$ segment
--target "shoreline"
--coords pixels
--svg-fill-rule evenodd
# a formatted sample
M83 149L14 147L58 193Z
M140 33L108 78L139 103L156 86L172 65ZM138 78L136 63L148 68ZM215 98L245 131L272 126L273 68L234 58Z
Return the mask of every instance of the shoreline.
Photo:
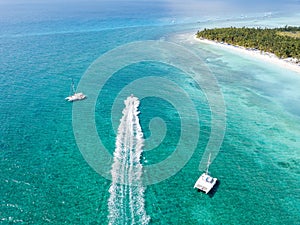
M292 59L282 59L276 56L275 54L266 52L261 52L260 50L250 49L244 48L246 47L237 46L225 43L222 43L206 39L197 38L194 34L194 39L199 42L212 45L221 47L224 49L226 49L234 51L262 60L270 63L275 64L286 69L291 70L300 74L300 62L298 63L290 61Z

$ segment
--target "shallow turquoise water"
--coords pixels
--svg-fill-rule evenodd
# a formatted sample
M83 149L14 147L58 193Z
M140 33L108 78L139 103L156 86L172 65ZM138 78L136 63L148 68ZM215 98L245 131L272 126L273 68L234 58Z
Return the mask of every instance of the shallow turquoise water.
M210 168L212 174L220 179L220 185L212 198L194 190L193 186L200 173L198 166L208 140L210 129L210 114L208 105L203 93L187 75L176 69L157 63L140 63L123 69L111 78L101 92L96 105L96 118L97 130L107 148L113 153L116 137L111 120L111 108L114 98L125 85L145 74L167 78L181 85L192 98L200 115L200 124L201 128L198 146L191 159L179 173L160 183L148 186L145 193L145 207L147 214L151 217L150 224L298 224L300 211L299 196L300 170L299 161L300 113L299 74L205 45L195 43L181 42L184 46L192 49L202 59L206 61L212 73L217 77L224 95L227 113L227 126L225 138L220 152ZM63 21L52 25L51 29L44 31L45 23L24 23L21 31L18 25L6 24L10 31L1 33L0 75L0 85L3 96L0 100L1 109L0 120L0 139L1 159L0 192L1 198L0 221L5 224L107 224L109 190L110 182L98 174L85 162L76 144L72 127L72 105L63 100L69 93L70 76L78 82L91 63L102 54L120 45L137 40L153 40L164 39L179 42L179 38L174 34L198 29L199 24L166 25L155 21L145 21L141 24L133 23L134 27L126 27L126 21L114 21L115 27L121 24L123 28L103 29L110 25L108 19L108 24L93 22L87 32L86 25L68 32L69 25ZM174 151L180 132L180 119L175 108L166 101L149 97L141 100L140 115L141 124L146 138L150 136L149 121L154 117L161 117L165 122L167 129L166 137L161 144L154 149L144 153L142 162L145 166L159 162L166 158ZM237 21L238 25L252 22ZM112 118L115 122L121 118ZM266 24L274 22L270 19Z

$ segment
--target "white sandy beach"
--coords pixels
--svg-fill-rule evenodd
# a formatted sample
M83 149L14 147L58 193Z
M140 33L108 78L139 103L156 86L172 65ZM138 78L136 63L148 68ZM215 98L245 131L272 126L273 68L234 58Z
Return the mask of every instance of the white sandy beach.
M281 59L279 58L275 55L271 53L264 52L258 51L260 50L247 49L243 47L231 45L225 43L221 43L205 39L203 39L197 38L194 34L194 39L202 43L209 44L228 49L228 50L237 51L243 54L251 56L256 58L285 68L289 70L296 71L294 72L300 73L300 63L296 63L291 61L287 61L291 59Z

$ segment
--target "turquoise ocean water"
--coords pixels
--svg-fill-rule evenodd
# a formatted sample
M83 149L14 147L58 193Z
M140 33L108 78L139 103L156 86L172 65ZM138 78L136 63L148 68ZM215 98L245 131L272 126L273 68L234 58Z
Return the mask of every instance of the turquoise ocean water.
M283 26L287 24L299 25L299 14L275 14L271 16L257 15L245 18L233 17L224 19L216 18L174 18L161 12L152 12L151 17L107 16L100 17L92 13L75 17L62 16L57 19L34 17L27 20L19 19L7 20L4 13L1 17L0 36L0 88L2 95L0 99L0 152L1 158L0 193L1 199L0 224L108 224L109 209L108 205L110 181L95 172L83 158L76 144L72 126L72 104L63 100L69 93L70 76L78 83L90 64L104 53L126 43L145 40L166 40L181 44L194 52L205 62L218 80L223 93L226 107L226 134L219 153L210 168L212 175L218 177L221 183L213 196L207 196L193 189L194 182L202 172L198 170L199 162L209 138L211 116L205 95L189 77L180 70L154 62L141 62L120 70L109 79L101 91L95 108L97 131L107 149L113 154L116 136L111 120L119 121L122 113L111 119L111 108L114 100L123 87L135 80L147 76L156 76L171 80L181 86L191 97L200 116L200 135L197 148L188 163L175 175L157 184L147 186L144 194L145 210L150 219L149 224L300 224L300 153L300 74L245 56L188 40L187 34L191 34L204 27L224 26L228 25ZM159 145L143 154L141 163L145 166L157 163L167 158L175 149L180 133L180 117L173 105L162 99L150 97L141 100L140 111L140 123L146 138L152 135L148 126L152 118L159 117L164 120L167 128L166 136ZM116 224L125 224L121 214ZM172 95L171 90L164 95Z

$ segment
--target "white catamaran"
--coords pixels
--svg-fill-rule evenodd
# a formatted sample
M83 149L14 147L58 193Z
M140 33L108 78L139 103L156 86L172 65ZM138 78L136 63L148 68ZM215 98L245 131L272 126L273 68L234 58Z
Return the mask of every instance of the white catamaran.
M197 189L202 191L208 194L210 190L214 187L217 181L217 178L212 178L214 177L210 176L208 171L210 163L211 163L210 160L211 154L209 154L209 157L206 170L205 173L204 173L199 177L194 186L194 188L198 188Z
M66 97L65 100L69 100L67 101L71 102L85 99L86 97L83 93L79 92L81 93L76 93L74 85L74 82L72 78L71 88L71 92L72 90L73 95Z

